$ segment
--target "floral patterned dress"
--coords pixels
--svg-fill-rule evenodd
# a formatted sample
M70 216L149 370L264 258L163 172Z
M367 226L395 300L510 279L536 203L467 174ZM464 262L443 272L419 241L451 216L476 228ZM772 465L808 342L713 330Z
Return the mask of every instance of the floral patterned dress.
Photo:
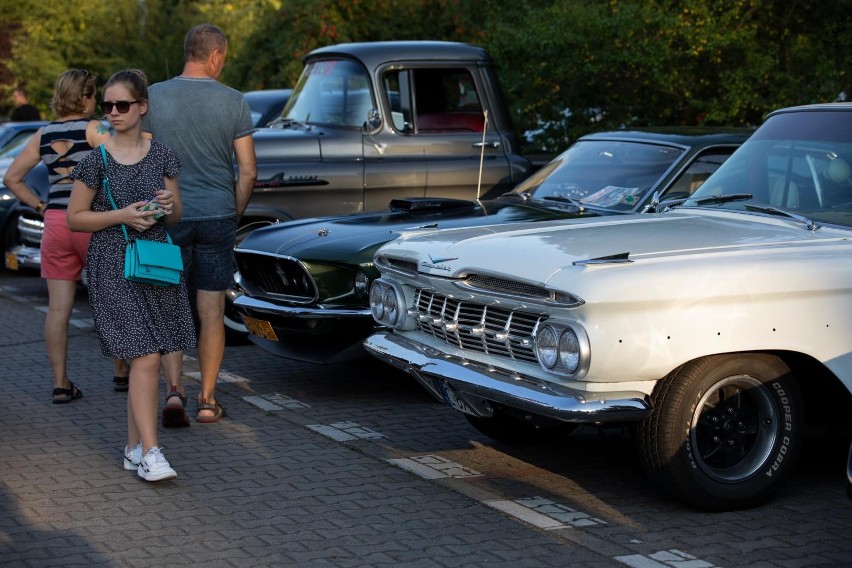
M102 352L105 357L130 359L154 353L164 354L196 347L196 334L184 275L178 285L162 286L132 282L124 278L125 237L120 224L93 233L87 255L87 273L90 303ZM152 140L150 150L139 162L128 165L119 163L107 152L107 173L113 198L118 209L133 203L154 198L156 191L165 188L164 177L175 178L182 167L178 156L165 145ZM100 149L96 148L76 165L71 177L84 183L95 193L92 205L92 211L106 211L113 208L102 184L105 170ZM167 242L166 226L160 221L142 233L126 226L130 240L140 239Z

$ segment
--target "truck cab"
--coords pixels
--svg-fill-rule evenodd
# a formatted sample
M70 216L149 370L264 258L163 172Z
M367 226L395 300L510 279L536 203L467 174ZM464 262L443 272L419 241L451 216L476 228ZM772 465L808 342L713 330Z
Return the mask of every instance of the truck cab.
M511 189L531 173L535 167L519 153L519 146L490 57L482 48L460 43L425 41L345 43L314 50L304 58L305 68L280 118L254 134L259 173L251 204L282 210L290 217L343 214L382 209L395 197L448 197L466 199L493 197Z

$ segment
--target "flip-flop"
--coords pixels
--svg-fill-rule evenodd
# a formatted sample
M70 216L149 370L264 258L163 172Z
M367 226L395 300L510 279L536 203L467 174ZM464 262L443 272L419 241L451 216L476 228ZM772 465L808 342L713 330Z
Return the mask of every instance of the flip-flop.
M53 404L64 404L69 403L73 400L82 398L83 392L69 380L69 388L53 388ZM65 398L55 398L58 396L62 396Z
M198 412L205 410L213 411L213 416L197 416L196 421L200 423L214 423L227 416L227 413L223 405L218 402L211 403L207 403L205 399L198 403Z
M164 428L178 428L190 426L190 421L185 411L186 397L179 392L176 387L172 387L165 399L165 405L162 414L162 424ZM180 404L168 402L176 396L180 401Z

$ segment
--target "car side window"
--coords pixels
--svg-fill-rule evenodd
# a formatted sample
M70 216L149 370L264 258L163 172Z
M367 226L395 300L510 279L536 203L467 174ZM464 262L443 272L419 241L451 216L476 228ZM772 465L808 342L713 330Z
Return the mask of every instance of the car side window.
M679 199L690 197L712 173L716 171L719 167L733 153L734 148L708 150L698 155L669 189L661 196L668 200Z
M482 132L484 125L484 119L480 96L474 78L468 70L463 68L418 68L414 69L390 71L383 76L383 83L386 97L391 109L391 114L394 128L401 132L426 134L460 132Z

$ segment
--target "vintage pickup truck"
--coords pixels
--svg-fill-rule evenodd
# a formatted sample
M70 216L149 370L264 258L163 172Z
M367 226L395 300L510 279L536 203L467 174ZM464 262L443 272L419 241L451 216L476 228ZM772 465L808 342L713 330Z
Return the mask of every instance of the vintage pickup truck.
M852 105L839 103L783 109L770 114L764 124L682 204L662 213L457 229L402 236L378 249L374 260L381 273L369 291L373 318L384 327L364 343L369 353L409 372L435 396L466 415L473 426L492 438L529 440L552 428L565 430L576 424L634 423L638 455L649 475L674 496L696 507L717 510L753 506L769 498L791 472L806 433L825 420L834 421L826 431L849 436L852 383L852 176Z

